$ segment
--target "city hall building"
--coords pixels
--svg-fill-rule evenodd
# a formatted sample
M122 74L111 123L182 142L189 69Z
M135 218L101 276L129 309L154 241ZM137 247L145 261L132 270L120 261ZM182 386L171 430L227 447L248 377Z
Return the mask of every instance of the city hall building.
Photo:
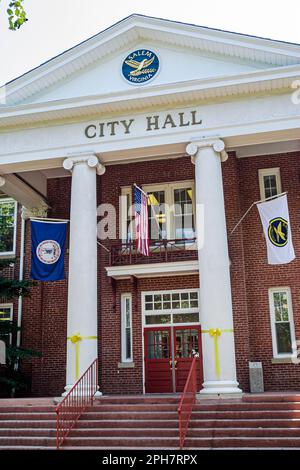
M97 356L99 360L99 391L105 394L175 393L183 390L193 356L198 354L198 389L203 396L214 394L237 396L249 391L249 363L262 363L265 391L299 390L300 384L300 367L295 358L295 344L300 335L300 119L300 45L138 15L132 15L12 81L4 87L0 109L0 213L2 218L11 217L10 234L2 240L2 257L16 257L17 262L11 274L17 279L29 279L31 258L30 217L69 220L65 256L65 279L53 282L36 282L29 297L0 305L3 314L21 324L21 346L42 352L42 357L23 362L23 369L31 379L31 396L58 396L71 387ZM252 203L286 192L296 258L288 264L270 265L267 260L266 243L257 209L253 207L240 224L236 226ZM133 189L136 184L148 195L150 253L146 257L136 249Z

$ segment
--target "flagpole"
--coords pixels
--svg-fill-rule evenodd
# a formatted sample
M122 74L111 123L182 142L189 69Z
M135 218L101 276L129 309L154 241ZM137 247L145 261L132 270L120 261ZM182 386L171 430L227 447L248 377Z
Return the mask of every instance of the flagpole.
M135 183L133 183L133 186L140 190L147 198L148 196L148 194L144 191Z
M288 193L287 192L287 191L276 195L263 199L253 202L249 208L246 211L232 230L229 235L229 237L233 234L238 227L250 211L254 205L268 201L282 196Z

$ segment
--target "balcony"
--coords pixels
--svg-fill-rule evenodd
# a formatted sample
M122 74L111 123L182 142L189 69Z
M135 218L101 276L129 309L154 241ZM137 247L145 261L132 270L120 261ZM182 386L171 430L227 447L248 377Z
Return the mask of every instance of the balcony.
M197 253L196 238L190 239L176 239L170 240L164 239L155 241L151 239L150 246L150 252L149 256L141 255L136 249L136 241L119 244L121 245L112 246L110 252L110 266L120 266L136 264L148 264L166 262L171 262L191 260L197 260Z
M190 274L197 272L198 268L198 256L196 238L188 238L190 239L151 240L149 256L145 256L136 251L136 242L134 241L111 246L109 256L109 265L106 269L108 276L118 279L127 278L131 276L142 277L147 277L150 273L151 275Z

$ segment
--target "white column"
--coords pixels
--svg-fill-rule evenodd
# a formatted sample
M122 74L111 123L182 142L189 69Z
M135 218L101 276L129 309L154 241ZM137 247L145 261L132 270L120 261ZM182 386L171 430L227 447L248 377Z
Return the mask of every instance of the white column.
M187 153L192 156L192 160L195 165L196 209L198 244L200 287L200 314L202 333L202 342L204 377L203 389L200 394L232 394L236 395L241 393L236 380L236 368L233 323L231 290L227 236L221 163L227 159L224 142L217 138L215 139L202 139L187 146Z
M67 352L66 382L65 393L72 387L77 380L97 357L98 344L97 337L97 221L96 212L97 208L96 197L96 175L105 173L105 167L99 163L98 157L90 153L88 154L80 154L66 159L63 163L64 168L72 172L70 223L69 266L68 293Z

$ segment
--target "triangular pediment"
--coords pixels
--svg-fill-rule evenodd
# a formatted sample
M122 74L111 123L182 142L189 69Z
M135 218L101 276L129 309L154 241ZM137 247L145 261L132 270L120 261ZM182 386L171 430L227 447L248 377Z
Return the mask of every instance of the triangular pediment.
M224 78L247 77L261 72L300 64L300 46L293 44L259 38L181 23L138 15L132 15L93 37L7 84L6 88L7 104L21 106L98 96L108 96L125 95L132 92L133 88L143 90L150 86L154 90L170 85L215 80ZM133 85L122 77L122 64L127 55L133 51L143 49L153 51L159 58L160 68L155 77L150 81L141 85Z
M44 102L106 94L130 91L134 87L158 86L180 82L188 82L192 80L202 80L226 76L233 76L265 69L268 65L257 62L231 58L217 54L205 54L202 50L196 51L189 48L168 47L158 42L147 41L134 43L130 49L121 50L70 76L56 84L30 97L25 101L31 103ZM159 72L146 84L132 84L122 76L122 65L126 57L135 51L150 51L154 52L158 56L160 65ZM142 61L139 57L137 61Z

